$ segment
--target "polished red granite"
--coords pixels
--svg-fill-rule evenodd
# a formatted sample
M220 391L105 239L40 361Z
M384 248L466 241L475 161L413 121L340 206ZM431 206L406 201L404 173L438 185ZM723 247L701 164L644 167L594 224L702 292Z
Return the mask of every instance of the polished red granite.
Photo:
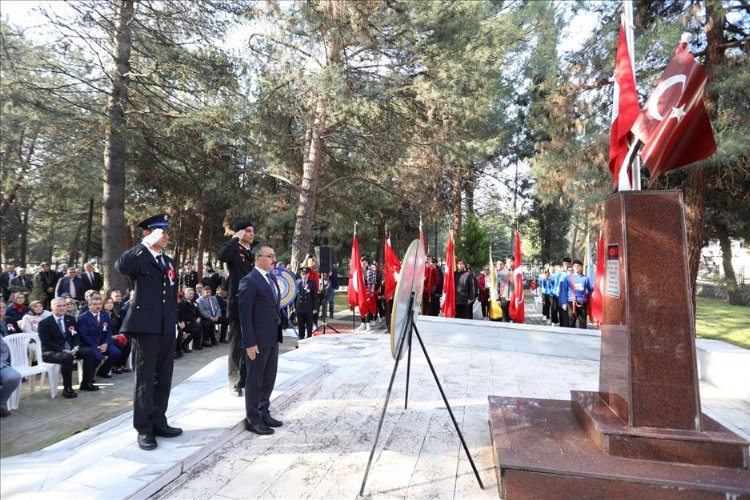
M750 473L747 469L692 465L605 455L587 435L570 408L571 401L489 396L490 422L500 497L505 499L528 498L659 498L750 498Z
M692 304L688 274L682 193L673 191L641 191L616 193L605 201L605 246L618 245L619 253L620 299L604 294L600 370L600 391L604 399L620 417L633 427L661 427L700 431L701 421Z

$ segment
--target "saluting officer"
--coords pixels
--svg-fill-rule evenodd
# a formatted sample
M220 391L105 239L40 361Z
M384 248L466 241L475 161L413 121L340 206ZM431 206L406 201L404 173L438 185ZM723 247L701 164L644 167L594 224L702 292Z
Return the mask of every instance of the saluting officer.
M231 239L225 243L218 253L218 259L226 264L229 273L227 279L228 299L227 314L229 322L229 339L228 376L231 394L242 398L246 380L246 355L242 340L240 321L238 292L240 280L253 270L255 258L251 248L254 237L254 230L252 222L247 219L240 219L234 223L233 228L235 233Z
M141 243L123 253L115 264L115 268L130 279L132 289L129 308L123 320L121 331L130 334L133 340L133 350L135 357L135 379L133 424L138 433L137 443L141 449L152 450L158 446L154 436L173 437L182 434L182 429L169 426L166 417L173 371L177 316L177 297L178 283L173 260L162 253L169 240L169 215L158 214L139 223L138 227L142 229L144 237Z

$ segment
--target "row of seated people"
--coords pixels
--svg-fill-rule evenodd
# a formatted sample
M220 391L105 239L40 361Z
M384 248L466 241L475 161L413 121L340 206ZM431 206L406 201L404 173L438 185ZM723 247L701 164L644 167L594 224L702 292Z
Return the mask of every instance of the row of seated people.
M216 295L212 295L210 287L204 287L201 291L202 295L197 297L194 288L184 288L182 298L178 304L178 336L176 347L175 357L179 358L195 349L199 350L205 347L212 347L222 343L228 343L227 336L228 319L226 317L226 295L223 289L219 287ZM220 336L218 342L216 338L217 325L220 329Z

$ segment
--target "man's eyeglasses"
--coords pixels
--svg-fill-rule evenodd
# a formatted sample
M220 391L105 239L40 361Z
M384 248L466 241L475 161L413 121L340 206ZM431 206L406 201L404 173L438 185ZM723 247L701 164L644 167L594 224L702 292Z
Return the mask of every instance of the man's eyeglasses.
M275 254L260 254L259 257L265 257L271 259L275 259Z

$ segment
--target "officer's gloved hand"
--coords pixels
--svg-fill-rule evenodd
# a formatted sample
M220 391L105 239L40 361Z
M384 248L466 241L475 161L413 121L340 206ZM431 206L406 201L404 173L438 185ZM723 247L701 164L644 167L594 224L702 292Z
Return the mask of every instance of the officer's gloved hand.
M148 235L144 237L141 243L148 247L152 246L162 238L163 234L163 230L159 228L154 230Z

